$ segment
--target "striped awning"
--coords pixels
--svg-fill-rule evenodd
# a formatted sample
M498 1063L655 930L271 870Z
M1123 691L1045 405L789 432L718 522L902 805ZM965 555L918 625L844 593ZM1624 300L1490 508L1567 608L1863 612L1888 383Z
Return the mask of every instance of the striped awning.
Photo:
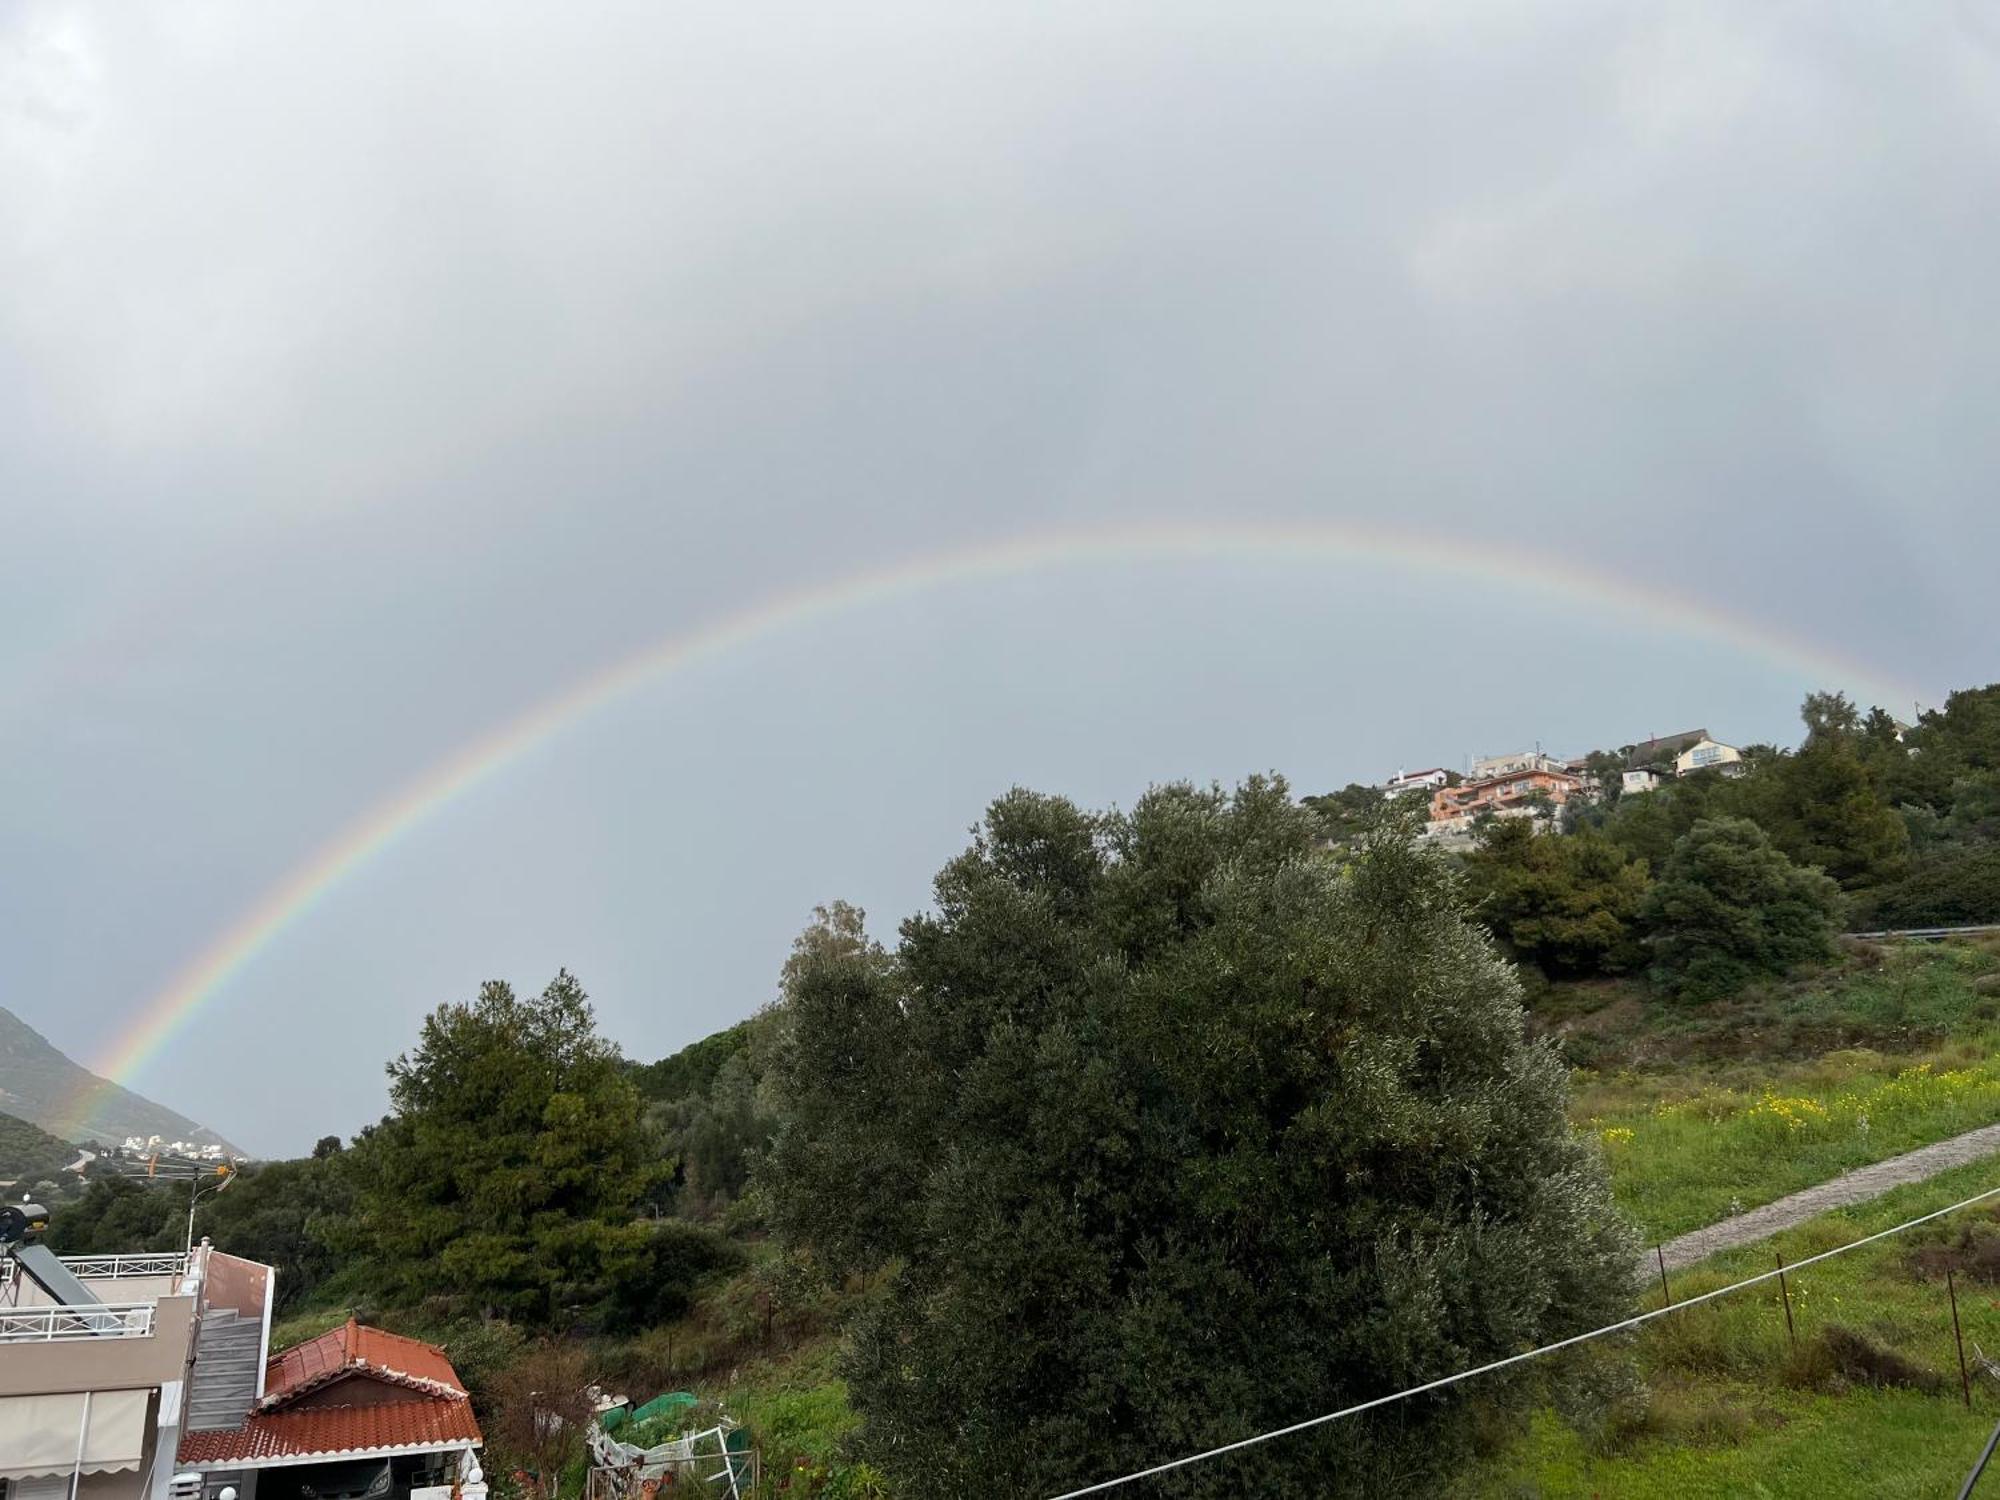
M149 1390L0 1397L0 1479L17 1480L138 1469L143 1457Z

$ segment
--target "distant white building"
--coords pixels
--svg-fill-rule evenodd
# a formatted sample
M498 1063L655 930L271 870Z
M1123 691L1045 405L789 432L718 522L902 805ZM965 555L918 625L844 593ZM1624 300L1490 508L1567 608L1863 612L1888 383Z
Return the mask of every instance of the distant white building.
M1382 785L1381 789L1386 796L1396 796L1412 792L1421 792L1427 795L1448 783L1449 775L1444 768L1430 768L1425 770L1406 772L1401 771Z
M1569 768L1565 761L1536 750L1516 752L1476 759L1471 763L1466 776L1468 783L1530 772L1565 773Z
M1661 786L1666 778L1659 771L1651 768L1623 771L1621 780L1622 792L1627 795L1650 792Z
M220 1145L182 1141L165 1141L157 1135L147 1137L127 1136L121 1146L125 1153L136 1156L166 1156L211 1161L227 1160L227 1153Z
M1675 759L1675 775L1679 778L1700 770L1718 770L1726 776L1742 775L1745 768L1740 750L1704 737L1681 752Z

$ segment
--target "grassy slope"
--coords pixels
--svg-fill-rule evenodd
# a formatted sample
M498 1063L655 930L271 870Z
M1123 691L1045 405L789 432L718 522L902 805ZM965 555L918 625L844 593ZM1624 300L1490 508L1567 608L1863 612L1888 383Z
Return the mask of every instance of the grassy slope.
M1539 1017L1572 1054L1591 1062L1575 1072L1572 1117L1603 1140L1619 1203L1649 1239L1667 1238L1863 1165L2000 1119L2000 956L1990 944L1872 950L1827 975L1758 991L1730 1004L1689 1010L1618 988L1558 990L1537 999Z
M1466 1492L1494 1500L1552 1500L1598 1496L1687 1500L1702 1496L1952 1494L2000 1415L2000 1382L1976 1376L1972 1412L1961 1405L1949 1310L1937 1257L1957 1259L1966 1348L2000 1352L2000 1215L1989 1204L1793 1274L1789 1279L1802 1353L1790 1353L1777 1286L1771 1282L1649 1325L1631 1343L1647 1388L1642 1404L1590 1439L1544 1412L1521 1440L1472 1477ZM1786 1232L1769 1245L1729 1252L1678 1278L1674 1292L1685 1297L1771 1268L1773 1248L1796 1260L2000 1184L2000 1163L1970 1165ZM1829 1325L1855 1329L1935 1378L1933 1389L1873 1388L1831 1371L1819 1344ZM1986 1252L1956 1250L1954 1241L1970 1225Z
M1630 1340L1645 1395L1602 1429L1582 1433L1544 1410L1520 1440L1480 1470L1468 1492L1487 1497L1673 1497L1953 1493L2000 1413L2000 1381L1985 1379L1969 1415L1959 1401L1954 1346L1938 1261L1957 1257L1966 1341L2000 1356L2000 1210L1990 1204L1793 1275L1794 1314L1804 1352L1791 1353L1774 1283L1651 1325ZM1573 1115L1604 1139L1618 1201L1650 1235L1665 1237L1886 1156L2000 1119L2000 1002L1994 994L2000 956L1993 944L1868 951L1833 973L1692 1014L1649 1004L1616 987L1541 996L1540 1017L1595 1064L1577 1072ZM1728 1253L1674 1279L1683 1297L1771 1268L1774 1250L1796 1260L2000 1184L2000 1161L1987 1161L1897 1190L1876 1202L1815 1220L1762 1245ZM1880 1388L1830 1370L1822 1336L1839 1323L1938 1378L1934 1389ZM1972 1248L1949 1248L1971 1228Z

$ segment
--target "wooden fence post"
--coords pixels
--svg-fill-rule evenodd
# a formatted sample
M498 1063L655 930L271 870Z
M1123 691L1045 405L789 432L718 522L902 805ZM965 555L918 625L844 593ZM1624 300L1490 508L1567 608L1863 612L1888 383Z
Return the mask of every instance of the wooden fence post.
M1782 1254L1774 1251L1776 1260L1789 1341L1792 1348L1796 1350L1797 1343L1792 1311Z
M1961 1325L1955 1293L1955 1283L1952 1271L1947 1267L1947 1285L1951 1308L1955 1342L1961 1378L1962 1394L1967 1411L1971 1410L1969 1375L1964 1350Z

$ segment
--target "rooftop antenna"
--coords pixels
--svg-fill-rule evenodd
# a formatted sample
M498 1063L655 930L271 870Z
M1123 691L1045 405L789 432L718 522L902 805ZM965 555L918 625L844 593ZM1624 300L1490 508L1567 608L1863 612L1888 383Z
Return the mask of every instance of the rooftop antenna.
M217 1182L205 1186L199 1176L190 1179L191 1188L188 1215L185 1254L191 1255L194 1239L194 1223L197 1204L203 1196L218 1193L228 1187L235 1179L234 1169L225 1162L216 1169Z

